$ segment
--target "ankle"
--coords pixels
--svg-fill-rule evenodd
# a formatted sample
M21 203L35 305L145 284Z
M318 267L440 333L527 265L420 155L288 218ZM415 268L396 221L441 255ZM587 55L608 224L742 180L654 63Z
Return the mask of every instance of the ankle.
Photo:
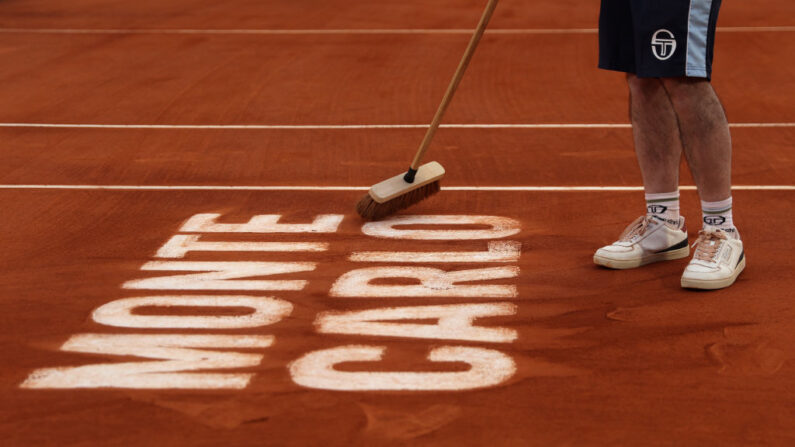
M647 215L655 217L670 223L678 223L680 215L679 196L679 190L666 193L650 193L645 194Z
M736 239L740 239L739 233L736 228L733 222L732 205L733 203L732 196L724 200L712 202L701 201L702 209L702 220L705 227L716 228L722 230L728 235Z

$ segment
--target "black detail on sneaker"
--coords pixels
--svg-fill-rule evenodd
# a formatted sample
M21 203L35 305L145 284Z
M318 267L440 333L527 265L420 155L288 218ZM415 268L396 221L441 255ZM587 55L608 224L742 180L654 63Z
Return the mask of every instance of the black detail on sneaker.
M649 204L648 203L647 208L648 213L653 214L661 214L666 212L668 208L667 206L654 204Z
M688 240L686 237L685 239L675 245L665 249L655 252L656 253L663 253L680 249L684 248L688 246Z
M744 249L740 256L735 266L735 269L739 264L744 258Z
M713 226L718 226L726 222L726 218L723 216L704 216L703 221L707 224Z

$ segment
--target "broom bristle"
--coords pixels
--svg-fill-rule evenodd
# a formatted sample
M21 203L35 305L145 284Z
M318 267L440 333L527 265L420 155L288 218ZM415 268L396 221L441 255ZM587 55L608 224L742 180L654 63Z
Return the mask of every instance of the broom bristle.
M409 207L423 200L440 191L440 181L438 180L408 192L382 203L377 202L367 193L358 203L356 207L357 212L364 220L379 220L396 212Z

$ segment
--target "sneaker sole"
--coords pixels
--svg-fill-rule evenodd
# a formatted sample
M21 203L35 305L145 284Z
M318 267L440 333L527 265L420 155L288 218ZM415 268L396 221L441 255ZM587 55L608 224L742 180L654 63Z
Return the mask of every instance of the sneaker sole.
M715 290L725 288L731 286L739 275L744 269L746 264L746 260L744 257L743 260L739 263L732 276L725 278L711 280L690 278L685 278L684 275L681 279L681 286L685 288L705 290Z
M598 265L613 269L630 269L657 262L663 261L681 259L690 255L690 246L685 246L683 248L667 252L653 254L642 258L630 259L617 259L609 258L597 255L594 255L594 263Z

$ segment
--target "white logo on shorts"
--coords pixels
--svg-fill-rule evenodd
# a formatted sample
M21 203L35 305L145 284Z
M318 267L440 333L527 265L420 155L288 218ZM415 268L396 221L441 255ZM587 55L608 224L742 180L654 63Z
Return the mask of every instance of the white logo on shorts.
M667 60L671 58L676 50L677 44L673 34L669 30L661 29L656 31L652 38L651 44L653 53L658 60Z

